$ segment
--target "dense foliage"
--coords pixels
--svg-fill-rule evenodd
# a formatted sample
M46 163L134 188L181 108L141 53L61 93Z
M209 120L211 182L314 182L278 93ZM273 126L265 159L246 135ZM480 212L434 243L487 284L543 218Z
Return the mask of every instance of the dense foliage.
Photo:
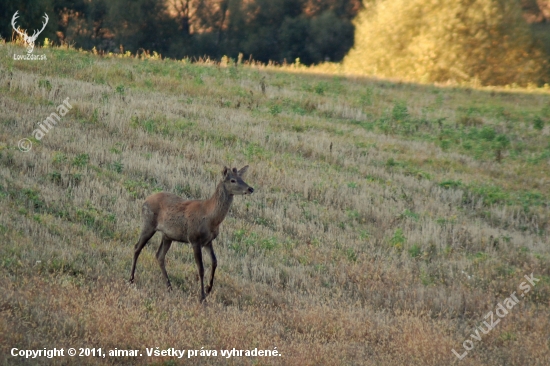
M207 56L217 58L226 55L236 59L241 52L245 58L251 57L258 61L294 62L298 57L301 63L311 64L329 60L339 62L353 45L354 29L352 20L362 6L360 0L210 0L121 0L115 1L99 0L95 1L81 0L6 0L0 7L0 36L9 40L12 35L11 18L17 9L20 14L18 26L31 29L39 28L45 11L51 20L39 40L40 44L47 37L57 43L66 42L82 48L109 52L149 50L158 52L167 57L175 58Z
M383 0L358 17L355 47L344 61L345 68L350 71L431 82L459 81L476 82L493 85L542 83L548 80L547 65L543 52L534 41L529 26L523 17L519 2L506 0L467 0L463 1L445 0Z

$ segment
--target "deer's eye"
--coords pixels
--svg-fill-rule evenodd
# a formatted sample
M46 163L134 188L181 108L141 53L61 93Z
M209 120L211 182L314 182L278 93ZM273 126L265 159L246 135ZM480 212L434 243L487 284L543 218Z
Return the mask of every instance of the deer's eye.
M236 180L235 179L231 179L230 182L232 183L236 183Z

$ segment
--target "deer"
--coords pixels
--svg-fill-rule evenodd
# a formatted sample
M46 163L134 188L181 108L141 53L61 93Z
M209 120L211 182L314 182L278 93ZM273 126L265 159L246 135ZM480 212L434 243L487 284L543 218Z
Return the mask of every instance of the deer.
M49 19L47 14L45 12L44 17L45 21L43 23L42 29L38 31L35 29L31 37L25 32L20 31L18 27L16 27L15 22L18 17L18 10L13 15L11 23L13 28L23 39L27 45L27 53L31 54L34 48L35 42L38 37L45 28L47 24Z
M142 206L142 225L140 237L134 248L134 255L129 283L134 283L134 278L137 261L142 250L153 235L158 231L162 233L161 243L156 254L156 258L169 291L172 287L165 266L165 257L173 241L185 243L189 243L192 247L200 281L200 293L199 298L201 303L205 301L206 297L212 290L217 262L213 247L213 240L219 235L219 227L227 215L235 195L248 195L253 193L254 189L242 180L248 168L248 164L239 170L224 166L222 173L222 179L218 184L214 193L208 200L187 200L171 193L165 192L156 193L146 198ZM204 268L202 254L202 248L207 248L211 261L211 276L205 292L203 281L204 277Z

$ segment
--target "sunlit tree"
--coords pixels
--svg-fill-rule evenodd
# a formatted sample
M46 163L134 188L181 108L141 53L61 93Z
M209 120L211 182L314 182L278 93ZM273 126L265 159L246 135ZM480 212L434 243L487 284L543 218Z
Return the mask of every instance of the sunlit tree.
M368 11L361 13L356 22L357 28L354 47L344 60L344 69L351 72L357 72L429 82L444 82L450 80L460 82L476 82L493 85L539 83L546 81L548 77L546 57L534 41L529 27L524 19L518 2L506 0L381 0Z

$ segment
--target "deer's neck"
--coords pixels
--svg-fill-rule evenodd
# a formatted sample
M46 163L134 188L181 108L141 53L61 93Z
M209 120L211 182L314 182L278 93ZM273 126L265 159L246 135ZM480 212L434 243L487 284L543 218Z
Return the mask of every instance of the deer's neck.
M210 221L213 226L218 226L225 218L233 201L233 195L229 194L222 183L220 182L217 187L215 192L213 196L209 199L212 210L209 216Z

